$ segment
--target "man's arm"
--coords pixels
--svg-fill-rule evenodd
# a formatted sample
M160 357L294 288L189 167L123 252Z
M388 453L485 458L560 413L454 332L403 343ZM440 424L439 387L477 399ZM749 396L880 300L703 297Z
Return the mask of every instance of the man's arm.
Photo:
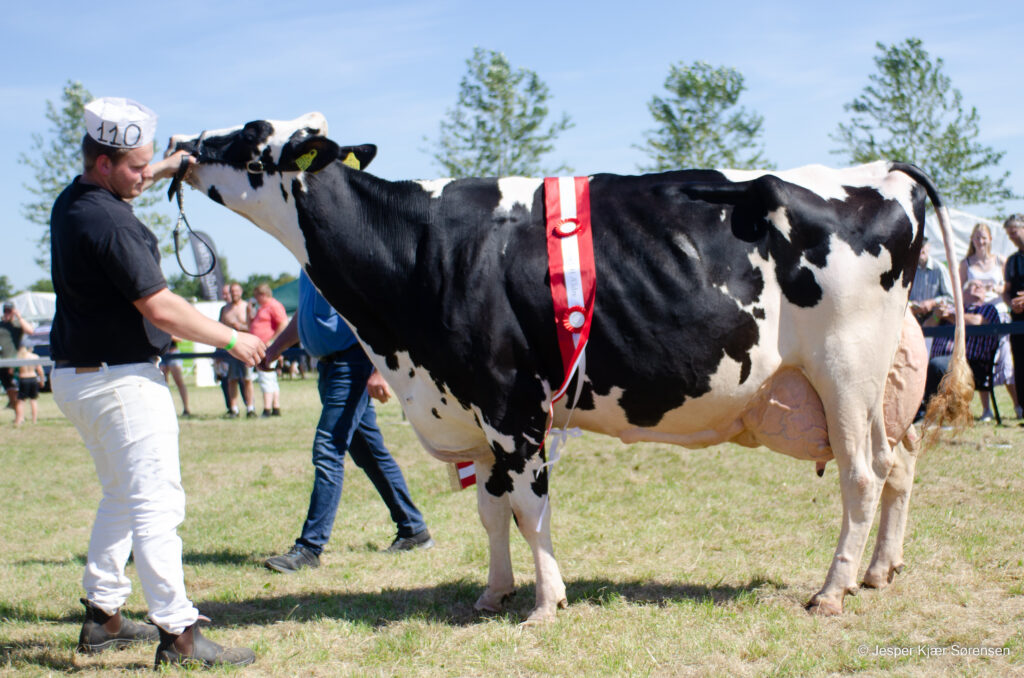
M273 362L282 354L284 350L298 343L299 339L298 325L297 320L298 314L296 313L287 324L281 330L268 347L266 353L263 366L268 367L268 364Z
M13 312L14 316L18 321L23 333L31 335L35 330L35 325L23 317L15 305Z
M225 347L237 336L229 353L250 366L257 364L265 354L266 348L262 341L253 335L243 332L235 332L230 328L203 315L181 297L173 293L167 287L133 302L140 313L159 328L175 336L217 347Z
M172 176L176 173L180 166L182 157L186 156L190 165L195 163L195 158L181 150L161 160L151 163L152 177L144 181L143 186L143 190L147 190L156 182Z

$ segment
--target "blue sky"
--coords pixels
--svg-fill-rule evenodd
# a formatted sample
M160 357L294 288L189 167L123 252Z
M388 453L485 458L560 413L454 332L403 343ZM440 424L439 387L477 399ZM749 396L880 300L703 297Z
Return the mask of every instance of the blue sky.
M331 137L342 143L376 143L380 152L368 171L389 179L439 177L427 151L447 110L454 105L466 61L475 45L504 52L514 67L535 70L551 89L553 112L570 114L576 127L562 134L548 163L571 165L577 173L634 173L647 159L636 147L653 124L645 104L662 91L670 63L701 60L738 69L747 81L742 104L764 116L765 155L781 169L811 163L844 165L829 135L848 117L842 108L868 84L878 41L890 44L918 36L932 56L944 58L947 75L981 116L982 142L1006 153L1000 167L1011 172L1011 188L1024 194L1024 4L983 0L973 2L872 0L850 3L792 2L571 2L489 2L454 0L360 3L244 2L61 2L15 3L5 8L0 31L0 56L5 66L0 88L0 126L9 142L0 164L0 198L7 207L0 229L4 252L0 270L19 289L48 274L33 263L40 228L22 218L20 206L31 197L23 187L32 177L16 158L31 149L31 134L46 132L45 101L59 102L64 82L78 79L94 94L135 98L160 113L157 137L162 146L170 135L231 126L260 118L291 118L316 109L327 115ZM250 223L192 191L186 191L186 206L192 226L211 234L235 278L255 273L299 272L296 261L283 247ZM172 256L163 265L168 275L178 271ZM1007 206L1022 212L1024 201Z

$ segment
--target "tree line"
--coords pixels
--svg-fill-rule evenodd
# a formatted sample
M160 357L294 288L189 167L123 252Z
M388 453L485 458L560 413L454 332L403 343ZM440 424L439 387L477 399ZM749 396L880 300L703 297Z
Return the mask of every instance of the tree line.
M951 205L989 205L998 217L1005 201L1018 198L1009 187L1010 172L998 172L1004 153L980 143L980 117L975 107L968 107L944 70L944 60L930 56L919 38L909 38L889 46L878 41L874 72L859 95L843 106L850 119L839 123L831 138L837 144L832 153L851 165L886 159L913 163L928 172ZM448 176L543 176L573 172L566 164L551 166L542 160L552 153L557 136L575 125L566 112L554 117L549 108L550 90L534 70L512 67L504 53L477 47L467 61L455 104L440 123L437 138L428 139L432 161ZM744 76L734 68L697 61L671 64L664 83L665 93L651 97L647 105L655 126L643 133L644 143L635 145L650 160L636 169L655 172L686 168L774 169L763 148L764 117L739 104L746 87ZM80 82L66 83L60 108L48 100L46 116L51 125L48 136L33 134L31 152L20 154L18 162L32 168L35 182L24 186L35 198L21 206L23 216L42 227L36 262L49 273L49 210L58 194L81 169L78 150L84 130L83 107L92 97ZM168 243L169 218L153 209L163 191L154 190L134 201L137 215L152 228L163 243ZM180 274L169 281L173 290L188 296L190 280ZM50 280L44 279L31 288L46 288ZM260 274L260 282L276 280L272 276Z

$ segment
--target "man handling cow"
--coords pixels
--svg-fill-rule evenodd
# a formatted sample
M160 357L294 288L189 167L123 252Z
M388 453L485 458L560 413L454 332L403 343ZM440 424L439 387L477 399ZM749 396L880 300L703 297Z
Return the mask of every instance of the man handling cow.
M52 376L53 396L61 411L75 424L92 456L103 492L91 535L84 578L86 617L77 649L88 653L159 639L155 664L169 663L245 665L255 660L251 649L222 647L202 636L198 627L199 613L185 593L181 541L176 531L184 516L185 496L180 480L177 419L172 398L156 362L170 344L170 335L224 348L250 366L262 359L266 348L260 339L206 318L169 289L161 271L156 237L133 213L130 202L157 179L169 176L178 167L182 153L151 164L157 115L137 102L120 98L100 98L85 105L87 133L82 142L83 172L58 196L51 214L52 276L57 301L50 342L55 366ZM153 626L130 621L119 613L132 588L124 570L129 554L133 553Z

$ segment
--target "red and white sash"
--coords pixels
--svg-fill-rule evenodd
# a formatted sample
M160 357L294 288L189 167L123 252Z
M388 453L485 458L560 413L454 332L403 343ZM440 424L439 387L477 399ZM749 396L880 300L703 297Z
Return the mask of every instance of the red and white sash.
M564 378L562 384L552 395L552 404L562 397L579 366L589 338L594 305L596 284L590 216L589 182L587 177L545 178L545 196L550 287L554 306L554 320L564 367Z

